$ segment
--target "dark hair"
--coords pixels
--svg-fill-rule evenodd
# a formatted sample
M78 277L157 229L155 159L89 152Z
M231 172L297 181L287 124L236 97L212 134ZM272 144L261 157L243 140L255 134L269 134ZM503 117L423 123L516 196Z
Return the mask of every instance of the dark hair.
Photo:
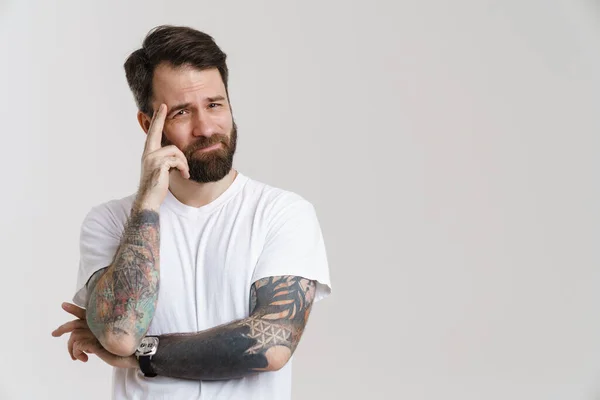
M153 93L152 86L154 71L159 64L167 62L176 67L186 65L194 67L201 70L213 68L218 68L227 92L228 70L226 63L226 55L217 45L213 38L209 35L189 27L166 25L162 25L154 28L148 33L144 40L141 48L133 52L124 63L124 67L127 81L139 110L144 113L151 116L153 113L151 104Z

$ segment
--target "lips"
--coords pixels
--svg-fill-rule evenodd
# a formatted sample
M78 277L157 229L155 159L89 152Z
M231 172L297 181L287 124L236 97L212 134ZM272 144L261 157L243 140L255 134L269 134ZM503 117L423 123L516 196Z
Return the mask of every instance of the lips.
M218 142L218 143L201 148L200 148L195 151L208 151L220 148L222 146L221 142Z
M223 150L229 150L229 140L225 135L215 134L210 137L199 137L196 142L190 145L186 148L184 152L189 158L192 154L196 154L211 153L212 151Z

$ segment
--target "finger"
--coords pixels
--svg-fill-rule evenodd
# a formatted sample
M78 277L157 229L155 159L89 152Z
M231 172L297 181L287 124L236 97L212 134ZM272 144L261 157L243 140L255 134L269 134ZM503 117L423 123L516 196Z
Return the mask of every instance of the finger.
M69 354L74 361L76 359L73 353L73 347L74 343L86 339L91 339L96 340L96 339L92 332L88 329L75 329L70 335L68 342L68 350Z
M78 339L74 332L72 333L70 337L67 345L69 354L73 361L74 360L78 359L74 356L74 348L73 350L74 343L76 343Z
M149 136L150 130L150 129L153 125L158 113L158 110L155 110L153 113L150 123L145 142L143 155L144 155L148 152L149 140L150 134Z
M88 358L86 353L84 353L82 348L81 345L81 340L77 340L79 341L74 341L73 346L73 353L70 357L74 360L79 360L83 362L87 362Z
M166 114L167 105L161 104L154 116L150 126L148 132L146 140L145 152L147 153L155 151L161 148L161 140Z
M91 338L87 339L83 339L75 342L74 347L74 351L75 355L78 359L82 359L82 355L89 354L96 354L102 352L103 348L95 338Z
M86 310L76 305L71 303L63 302L62 304L62 308L66 311L80 319L85 319L86 317Z
M69 354L73 360L76 360L76 357L74 355L74 348L73 350L74 343L82 339L82 336L81 331L83 331L78 329L71 333L71 334L68 341L68 350Z
M171 156L164 160L163 164L163 168L170 170L171 168L175 168L179 170L184 178L187 179L190 177L189 171L189 167L186 159L181 160L181 157Z
M173 145L169 145L146 155L143 161L144 163L144 168L150 170L154 169L159 166L165 158L172 157L178 157L187 164L187 160L185 155L180 149Z
M76 341L73 345L73 357L76 359L81 359L81 354L82 356L83 352L81 348L81 343L80 341Z
M183 152L178 148L174 145L168 145L166 146L161 148L153 152L151 156L148 157L151 159L159 159L168 156L180 156L184 158L185 158L185 156Z
M67 347L68 345L68 351L69 355L73 361L76 360L76 359L73 354L73 348L74 340L71 340L71 338L68 342Z
M71 332L76 329L84 329L88 328L87 321L80 319L76 320L74 320L66 323L62 325L52 332L52 336L57 337L59 337L66 333Z
M87 353L92 354L96 351L95 350L94 344L92 339L81 339L83 340L76 341L73 346L73 355L78 359L82 360L82 354L83 354Z

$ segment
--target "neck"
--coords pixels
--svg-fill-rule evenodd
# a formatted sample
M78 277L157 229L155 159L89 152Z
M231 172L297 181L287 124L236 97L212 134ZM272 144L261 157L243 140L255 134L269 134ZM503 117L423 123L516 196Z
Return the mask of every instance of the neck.
M219 181L206 183L200 183L182 178L180 172L175 169L171 171L170 176L169 189L176 199L182 203L192 207L200 207L209 204L221 195L231 185L238 174L236 170L232 168L226 176Z

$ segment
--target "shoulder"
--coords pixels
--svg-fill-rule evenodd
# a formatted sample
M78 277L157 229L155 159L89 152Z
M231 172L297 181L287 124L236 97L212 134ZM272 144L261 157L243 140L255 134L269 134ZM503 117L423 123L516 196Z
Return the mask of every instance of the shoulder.
M253 214L253 227L263 234L267 241L279 238L284 241L305 237L311 240L320 233L320 225L315 208L309 200L296 192L249 179L245 189L252 194ZM245 196L244 202L249 201L249 196Z
M249 201L256 204L256 210L264 219L271 220L283 216L296 213L314 213L314 207L312 203L304 197L296 192L271 185L247 177L247 181L244 188L244 193L245 201Z
M135 193L125 197L109 200L92 206L84 218L82 225L82 229L91 228L91 229L100 227L116 234L120 234L124 227L128 219L133 202L135 198Z

